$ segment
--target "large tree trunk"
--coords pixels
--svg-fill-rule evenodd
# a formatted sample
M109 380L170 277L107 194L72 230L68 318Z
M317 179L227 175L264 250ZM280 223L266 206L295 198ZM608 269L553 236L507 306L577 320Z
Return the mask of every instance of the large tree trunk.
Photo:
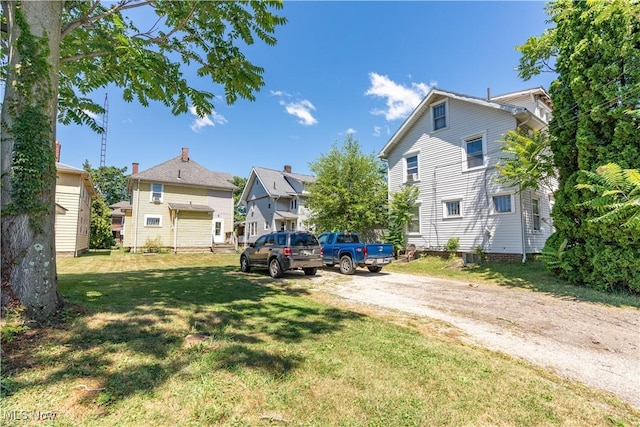
M57 284L54 232L55 216L55 175L45 171L55 171L54 160L55 130L57 111L58 83L58 63L61 28L62 1L2 1L3 13L6 17L9 41L8 67L4 98L2 106L1 154L2 187L1 192L2 215L1 222L2 304L3 309L12 304L19 304L25 307L27 315L32 319L41 320L50 315L62 303ZM34 214L35 210L16 197L16 157L19 153L28 159L29 155L17 142L26 134L15 127L19 116L28 110L41 112L48 117L48 123L38 127L44 127L40 144L46 145L51 155L37 167L42 171L42 185L31 199L44 208L44 214ZM42 38L47 49L38 52L18 51L19 37L27 31L38 38ZM34 79L32 59L29 55L40 56L49 67L35 68L38 73ZM19 26L20 16L27 25Z

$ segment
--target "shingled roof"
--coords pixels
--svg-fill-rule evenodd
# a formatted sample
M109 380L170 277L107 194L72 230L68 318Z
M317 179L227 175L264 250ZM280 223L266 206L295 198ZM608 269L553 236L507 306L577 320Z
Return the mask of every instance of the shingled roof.
M262 183L266 191L272 196L291 196L297 194L296 190L292 186L289 179L293 179L305 183L315 182L316 178L310 175L288 173L260 167L254 167L253 169L257 177Z
M211 188L226 189L233 190L237 188L233 183L233 176L228 173L217 172L211 171L185 156L183 151L183 154L151 168L131 175L130 179L135 180L151 181L161 183L166 183L201 186Z

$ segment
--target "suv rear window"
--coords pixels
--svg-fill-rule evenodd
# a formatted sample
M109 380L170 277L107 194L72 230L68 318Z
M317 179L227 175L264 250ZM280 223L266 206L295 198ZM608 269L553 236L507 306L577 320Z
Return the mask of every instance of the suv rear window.
M291 246L318 246L319 244L315 236L311 234L303 233L305 234L291 234Z

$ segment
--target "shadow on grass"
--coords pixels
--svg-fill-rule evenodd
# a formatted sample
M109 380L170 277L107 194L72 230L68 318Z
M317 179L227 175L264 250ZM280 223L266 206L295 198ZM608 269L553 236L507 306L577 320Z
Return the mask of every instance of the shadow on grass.
M347 320L358 319L362 315L319 305L297 296L307 292L272 279L257 278L239 273L236 266L200 267L104 274L60 274L60 291L66 300L86 308L88 315L69 319L56 327L32 332L31 337L5 349L4 376L12 376L24 369L36 371L42 370L45 374L12 381L11 392L37 387L49 387L58 383L91 382L103 390L93 402L109 403L140 392L151 392L177 373L204 356L203 353L185 348L187 334L202 331L214 343L207 354L215 356L215 368L235 371L241 369L256 369L278 378L296 369L306 359L295 353L295 347L284 356L273 350L273 342L298 343L339 331Z
M528 261L525 265L519 262L485 263L468 268L468 271L475 273L502 286L524 288L547 293L557 298L596 303L620 307L624 306L640 308L640 296L621 292L605 292L583 287L571 285L548 271L540 261Z

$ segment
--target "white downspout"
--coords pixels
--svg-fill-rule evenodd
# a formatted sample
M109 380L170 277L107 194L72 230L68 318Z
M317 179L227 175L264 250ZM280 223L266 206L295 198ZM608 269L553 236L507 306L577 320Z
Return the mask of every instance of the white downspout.
M526 263L527 258L526 253L526 243L525 222L523 206L523 195L522 186L520 186L519 197L520 212L521 226L522 248L522 264Z
M177 242L178 226L178 222L179 210L176 210L175 212L174 223L174 253L177 253Z
M134 251L132 252L136 253L137 251L138 226L139 213L140 195L140 179L138 179L137 191L136 198L137 196L136 208L134 224Z

